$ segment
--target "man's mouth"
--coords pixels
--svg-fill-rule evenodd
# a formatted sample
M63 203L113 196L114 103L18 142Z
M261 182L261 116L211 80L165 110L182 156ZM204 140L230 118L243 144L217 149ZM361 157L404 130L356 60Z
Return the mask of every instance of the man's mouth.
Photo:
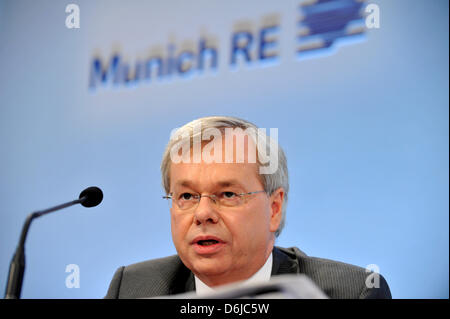
M222 249L225 245L224 241L217 237L208 235L203 235L205 236L197 236L192 242L193 245L196 252L201 255L210 255L216 253Z
M213 245L219 243L219 241L212 239L208 240L200 240L196 243L199 245L204 246L208 246Z
M225 242L218 237L211 235L201 235L194 238L191 243L194 244L196 244L204 246L211 245L219 243L223 243Z

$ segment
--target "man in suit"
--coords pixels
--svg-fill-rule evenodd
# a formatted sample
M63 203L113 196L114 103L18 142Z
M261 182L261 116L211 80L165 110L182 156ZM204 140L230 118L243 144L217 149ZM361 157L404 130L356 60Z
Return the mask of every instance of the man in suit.
M161 165L162 179L167 199L171 201L171 222L172 238L177 251L177 255L121 267L116 271L105 298L138 298L171 295L194 291L201 296L222 285L239 282L243 285L250 283L269 281L271 276L286 274L305 274L330 298L391 298L389 287L380 274L375 285L368 283L366 269L330 260L310 257L295 247L287 249L275 246L275 240L284 226L286 206L289 188L286 155L275 141L249 122L234 117L206 117L191 122L178 129L167 145Z

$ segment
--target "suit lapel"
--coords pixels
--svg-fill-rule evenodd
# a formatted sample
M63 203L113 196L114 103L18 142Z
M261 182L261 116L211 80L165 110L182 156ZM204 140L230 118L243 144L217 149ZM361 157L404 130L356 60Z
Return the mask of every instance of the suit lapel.
M169 292L168 294L179 294L187 292L194 291L195 289L195 282L193 273L182 263L180 259L179 260L178 269L174 278L170 285Z
M273 258L272 271L271 275L273 276L285 274L295 274L300 272L300 269L297 257L295 254L288 251L282 250L278 247L274 247L273 252Z
M195 282L194 275L191 271L190 274L186 282L185 289L186 292L195 291Z

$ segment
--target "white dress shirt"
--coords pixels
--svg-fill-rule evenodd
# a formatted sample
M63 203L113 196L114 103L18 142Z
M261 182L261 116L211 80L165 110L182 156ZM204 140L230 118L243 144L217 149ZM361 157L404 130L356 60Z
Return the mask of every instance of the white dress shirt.
M267 259L265 263L253 276L246 280L241 283L243 286L249 283L262 282L266 282L270 280L272 269L272 252ZM196 291L197 295L204 295L209 293L214 292L214 288L209 287L198 278L194 275L195 279L195 283Z

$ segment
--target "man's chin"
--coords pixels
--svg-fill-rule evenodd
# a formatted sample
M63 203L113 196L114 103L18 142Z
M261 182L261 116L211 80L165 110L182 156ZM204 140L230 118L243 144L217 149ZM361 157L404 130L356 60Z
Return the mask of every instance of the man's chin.
M212 277L219 276L225 273L228 268L226 263L220 258L211 258L207 259L205 258L201 258L192 262L192 266L193 266L191 270L199 277L204 276Z

